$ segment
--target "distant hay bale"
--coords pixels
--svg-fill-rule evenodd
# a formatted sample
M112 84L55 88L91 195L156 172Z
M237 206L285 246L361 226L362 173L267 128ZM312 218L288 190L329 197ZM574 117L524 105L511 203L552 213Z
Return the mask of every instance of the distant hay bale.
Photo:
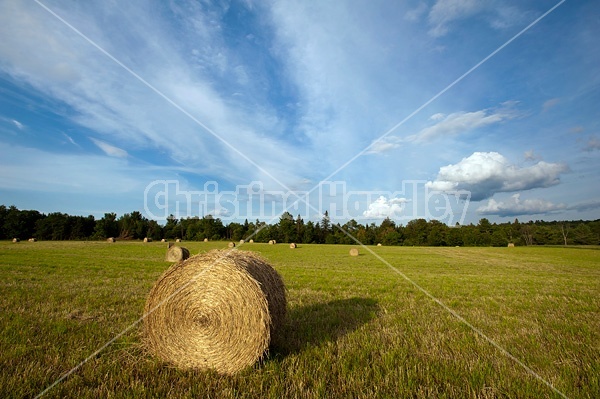
M181 242L181 240L182 239L178 238L176 240L177 243Z
M228 246L229 248L233 248L237 245L233 242L229 242Z
M113 237L109 237L108 239L107 237L107 242L112 243L116 242L116 239Z
M380 243L378 243L377 246L380 247L383 245Z
M161 243L163 243L167 242L167 240L163 238L162 240L161 238Z
M268 244L270 245L274 245L275 241L274 243L274 240L269 240Z
M515 247L515 244L511 242L512 243L508 243L508 247Z
M189 250L183 247L175 246L170 246L165 257L165 261L172 262L180 262L189 258L190 255Z
M243 240L242 238L239 242L240 244L244 244L245 242L244 238Z
M152 239L147 237L145 237L143 241L144 243L151 242L152 242Z
M17 243L21 241L20 240L19 238L13 238L12 241L13 243Z
M359 254L359 250L357 248L353 248L349 250L351 251L349 252L351 256L358 256Z
M277 244L277 241L275 240L273 240L273 244Z
M35 238L31 238L27 240L30 242L35 242L38 240Z
M207 242L209 241L208 238L203 238L205 239L202 241Z
M289 245L291 249L293 249L297 248L297 245L294 243L290 243L290 245Z
M214 250L194 256L183 262L171 266L157 281L148 296L145 307L145 321L143 329L143 341L147 349L157 357L178 367L188 369L211 369L223 374L232 375L255 363L262 358L284 321L286 310L285 287L279 274L258 254L247 251Z
M254 243L254 241L255 240L251 239L249 241L250 244Z

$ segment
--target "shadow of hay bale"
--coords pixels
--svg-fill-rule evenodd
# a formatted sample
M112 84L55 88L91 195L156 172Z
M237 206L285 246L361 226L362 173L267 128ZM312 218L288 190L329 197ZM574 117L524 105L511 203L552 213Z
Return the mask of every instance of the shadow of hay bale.
M328 341L333 341L355 330L378 316L379 307L376 299L355 297L354 298L344 299L289 309L283 328L273 341L270 353L275 356L284 356L295 353L312 346L317 346Z

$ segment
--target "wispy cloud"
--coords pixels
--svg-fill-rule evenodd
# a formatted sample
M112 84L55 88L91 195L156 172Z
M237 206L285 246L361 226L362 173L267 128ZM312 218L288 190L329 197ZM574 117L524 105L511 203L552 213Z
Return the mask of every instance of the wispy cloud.
M547 112L559 104L561 100L558 98L553 98L544 102L543 106L542 107L543 112Z
M437 0L431 9L428 16L428 20L431 27L429 34L435 37L439 37L448 34L449 24L455 21L469 17L484 9L484 3L477 0Z
M587 142L584 147L584 151L589 152L600 150L600 140L595 136L590 136Z
M555 163L549 163L542 161L527 167L519 167L511 163L503 156L496 152L475 152L471 156L462 159L459 163L441 167L436 180L428 182L426 186L434 190L445 191L466 190L471 192L471 200L478 201L492 197L495 193L504 192L513 192L553 186L558 184L560 174L569 170L565 164Z
M564 204L555 204L551 202L540 199L530 199L520 200L520 193L512 195L507 201L497 201L493 199L489 199L487 204L480 206L477 210L478 213L486 215L497 215L503 217L512 216L527 215L546 214L563 210L564 210L568 207Z
M107 155L113 157L121 158L125 158L129 155L124 149L119 148L100 140L94 138L90 138L91 141Z
M12 122L19 130L24 130L25 126L20 122L16 120L13 119Z

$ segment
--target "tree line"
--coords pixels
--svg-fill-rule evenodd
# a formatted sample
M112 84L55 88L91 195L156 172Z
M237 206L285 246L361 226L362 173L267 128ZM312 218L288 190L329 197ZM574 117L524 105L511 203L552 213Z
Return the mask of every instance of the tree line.
M287 212L282 215L277 223L270 224L257 220L251 223L247 220L243 223L232 222L225 226L219 218L209 216L178 219L171 215L164 226L145 217L138 210L118 217L115 213L106 213L99 220L91 216L74 216L59 212L44 214L34 210L20 210L13 206L0 205L0 239L22 239L35 238L39 240L97 240L112 237L128 240L139 240L147 237L155 240L180 238L186 240L230 240L235 241L252 239L257 242L267 242L272 239L281 242L339 244L355 244L356 240L367 245L373 244L416 246L507 246L510 242L519 245L600 245L600 220L590 221L533 221L523 222L492 223L484 217L476 224L448 226L436 220L417 219L409 221L406 225L398 224L388 218L379 223L361 224L353 219L342 225L332 223L327 214L319 222L305 221L299 216L295 218Z

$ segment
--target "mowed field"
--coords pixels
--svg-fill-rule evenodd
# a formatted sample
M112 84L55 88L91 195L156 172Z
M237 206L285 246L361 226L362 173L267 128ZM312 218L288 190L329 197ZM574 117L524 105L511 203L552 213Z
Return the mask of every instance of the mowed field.
M169 264L164 261L165 243L118 242L113 244L102 242L0 242L0 397L34 397L124 330L132 328L43 395L48 398L144 397L277 398L555 398L563 397L533 374L540 376L569 398L600 398L600 251L596 248L453 248L371 247L388 265L362 248L359 257L349 257L349 246L302 245L292 251L287 244L244 244L240 249L258 251L281 273L287 287L288 315L285 327L264 361L233 377L192 370L178 370L147 355L140 343L141 324L131 326L141 317L148 290ZM192 254L228 245L223 242L183 242ZM492 343L468 326L465 321L486 336Z

